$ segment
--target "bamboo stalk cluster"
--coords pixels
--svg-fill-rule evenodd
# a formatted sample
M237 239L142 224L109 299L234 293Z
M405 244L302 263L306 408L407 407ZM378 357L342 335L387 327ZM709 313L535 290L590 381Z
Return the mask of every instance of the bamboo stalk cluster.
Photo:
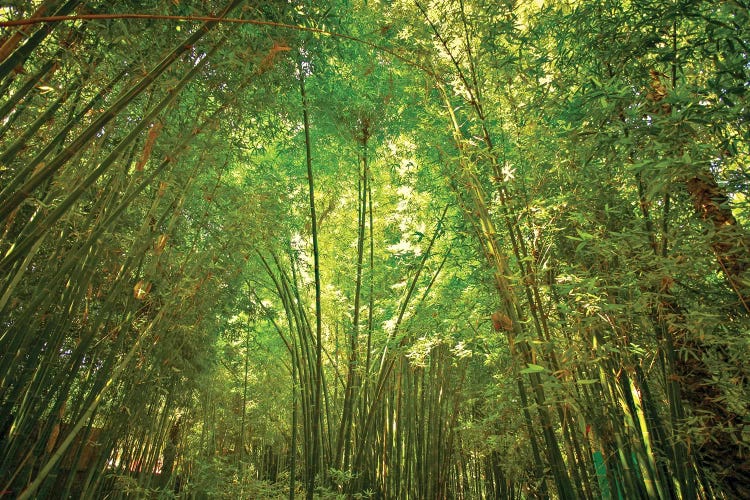
M126 4L49 0L0 9L0 15L30 19L0 33L0 489L22 498L66 497L387 498L743 498L750 495L747 374L749 273L747 185L747 5L726 1L714 11L700 5L599 2L534 7L481 1L396 2L391 6L250 5L246 2L163 2L153 14L119 12ZM146 34L134 40L135 22Z

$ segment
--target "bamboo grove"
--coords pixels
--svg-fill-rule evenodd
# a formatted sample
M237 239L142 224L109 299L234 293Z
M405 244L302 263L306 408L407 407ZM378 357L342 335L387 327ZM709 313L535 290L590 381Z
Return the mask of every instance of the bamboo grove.
M750 401L747 357L750 327L750 5L744 0L621 0L553 1L425 0L369 1L17 0L0 5L0 496L11 498L174 498L737 499L750 497Z

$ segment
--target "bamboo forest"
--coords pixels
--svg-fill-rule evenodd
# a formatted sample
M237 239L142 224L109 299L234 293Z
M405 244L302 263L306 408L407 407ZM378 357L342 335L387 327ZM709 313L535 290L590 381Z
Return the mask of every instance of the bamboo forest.
M0 3L0 499L666 499L749 499L750 486L750 0L5 0Z

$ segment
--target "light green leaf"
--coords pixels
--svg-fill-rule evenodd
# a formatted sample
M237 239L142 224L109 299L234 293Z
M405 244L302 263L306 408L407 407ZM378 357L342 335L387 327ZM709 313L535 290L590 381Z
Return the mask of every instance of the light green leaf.
M523 374L527 374L544 372L545 368L542 366L530 363L527 363L527 368L521 370L520 373Z

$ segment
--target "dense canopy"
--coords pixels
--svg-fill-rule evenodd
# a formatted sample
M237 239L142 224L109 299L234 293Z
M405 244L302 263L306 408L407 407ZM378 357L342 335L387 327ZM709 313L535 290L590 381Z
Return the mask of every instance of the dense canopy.
M750 499L750 101L750 4L745 0L288 0L11 0L0 5L0 496L11 498L128 498L639 499Z

